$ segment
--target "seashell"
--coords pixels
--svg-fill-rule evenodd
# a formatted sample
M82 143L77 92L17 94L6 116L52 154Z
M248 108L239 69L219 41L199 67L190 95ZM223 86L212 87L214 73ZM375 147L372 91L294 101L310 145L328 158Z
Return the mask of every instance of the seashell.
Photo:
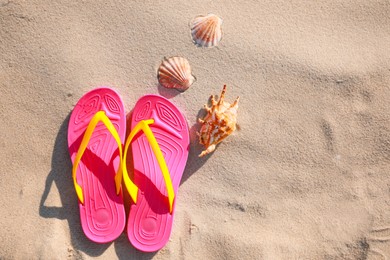
M214 151L217 144L221 142L236 130L237 112L238 107L239 97L231 104L224 101L226 90L226 84L221 93L220 97L217 102L212 94L211 99L212 107L204 106L207 111L206 116L202 119L199 118L198 120L202 125L199 133L198 133L200 145L201 143L206 149L198 156L201 157Z
M192 74L190 65L187 59L180 57L172 57L170 58L164 58L158 70L158 80L161 85L167 88L172 88L176 89L181 92L183 92L189 88L196 80L196 79Z
M212 47L217 46L222 36L222 32L221 27L223 20L215 14L209 14L205 16L198 16L193 19L190 24L192 38L195 44L202 47Z

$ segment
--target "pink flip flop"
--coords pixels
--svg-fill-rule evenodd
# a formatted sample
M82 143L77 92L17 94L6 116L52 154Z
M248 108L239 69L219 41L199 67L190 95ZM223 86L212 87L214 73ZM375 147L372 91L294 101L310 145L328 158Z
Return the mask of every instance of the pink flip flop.
M132 115L131 124L132 128L125 145L124 158L126 158L127 150L131 142L134 165L134 171L133 182L129 177L124 163L123 176L125 185L134 203L131 205L127 229L128 237L133 246L144 252L152 252L161 249L168 241L171 233L176 200L178 189L187 160L189 151L189 132L187 123L184 117L177 107L168 100L158 95L146 95L137 101Z
M122 146L126 131L126 121L123 103L117 92L110 88L102 87L86 93L77 103L70 117L68 129L68 147L73 164L72 175L76 192L78 197L82 229L87 237L94 242L101 243L111 242L119 236L124 229L126 219L121 188L122 172Z

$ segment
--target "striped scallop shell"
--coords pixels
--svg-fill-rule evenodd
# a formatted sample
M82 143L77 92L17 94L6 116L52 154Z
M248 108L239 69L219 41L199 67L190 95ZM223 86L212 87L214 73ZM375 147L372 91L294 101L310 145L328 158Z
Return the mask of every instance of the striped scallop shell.
M159 83L163 86L167 88L172 88L176 89L181 92L183 92L189 88L196 80L196 79L192 74L190 65L187 59L180 57L173 57L169 58L164 58L158 70L158 77Z
M202 47L212 47L217 46L222 36L222 32L221 27L223 20L215 14L209 14L205 16L198 16L194 18L191 22L190 26L191 30L192 38L195 44Z

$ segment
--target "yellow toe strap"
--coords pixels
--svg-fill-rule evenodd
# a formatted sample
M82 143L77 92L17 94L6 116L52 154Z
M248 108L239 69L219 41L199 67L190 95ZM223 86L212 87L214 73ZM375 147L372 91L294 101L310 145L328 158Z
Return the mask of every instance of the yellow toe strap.
M116 129L110 120L106 115L104 111L98 111L92 118L89 123L83 137L82 141L78 150L74 161L72 170L72 174L74 185L78 198L83 205L84 203L84 199L83 192L81 186L77 183L76 174L78 166L90 140L94 130L99 122L102 122L107 128L116 141L119 149L119 153L120 163L119 167L115 176L116 193L119 194L121 185L122 175L122 143L120 139L119 135Z
M169 209L170 213L172 213L174 197L174 192L173 187L168 168L158 143L152 131L148 125L155 123L153 119L148 120L143 120L138 123L132 130L128 138L127 138L124 150L124 158L128 157L127 156L127 151L132 140L136 134L142 130L147 138L148 141L156 157L162 173L163 175L167 190L169 203ZM138 189L135 185L130 179L127 171L126 162L123 165L123 176L125 185L132 199L136 204L137 198Z

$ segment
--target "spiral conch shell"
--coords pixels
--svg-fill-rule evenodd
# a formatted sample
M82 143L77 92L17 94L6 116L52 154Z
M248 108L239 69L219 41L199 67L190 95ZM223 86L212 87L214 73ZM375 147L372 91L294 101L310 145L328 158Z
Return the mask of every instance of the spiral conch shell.
M198 16L193 19L190 24L192 38L195 44L202 47L214 47L218 44L222 37L222 33L221 26L223 22L221 18L214 14L209 14L205 16Z
M222 141L231 134L235 131L236 127L237 111L238 107L239 97L231 104L224 101L226 90L226 84L221 93L220 97L217 102L212 94L211 99L212 105L213 106L209 107L205 104L205 108L207 111L207 115L202 119L199 118L198 120L202 125L200 131L198 134L200 143L205 146L206 149L198 156L201 157L214 151L216 147L216 145Z
M172 57L168 58L164 58L158 70L158 77L159 83L163 86L167 88L172 88L176 89L181 92L183 92L189 88L196 80L196 79L192 74L191 68L188 60L182 57Z

